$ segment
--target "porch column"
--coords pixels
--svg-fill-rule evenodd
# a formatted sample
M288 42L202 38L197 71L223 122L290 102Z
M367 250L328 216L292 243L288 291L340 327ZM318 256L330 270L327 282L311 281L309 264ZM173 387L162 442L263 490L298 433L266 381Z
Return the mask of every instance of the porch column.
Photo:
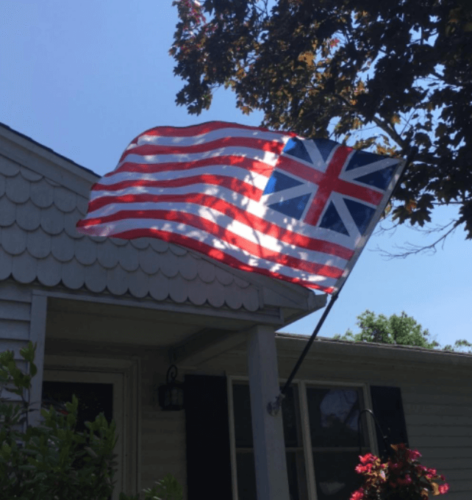
M250 391L256 477L257 495L257 500L289 500L289 493L285 449L281 410L277 416L270 415L267 410L268 403L274 400L279 393L278 370L274 328L269 326L258 325L249 332L248 341L248 366Z

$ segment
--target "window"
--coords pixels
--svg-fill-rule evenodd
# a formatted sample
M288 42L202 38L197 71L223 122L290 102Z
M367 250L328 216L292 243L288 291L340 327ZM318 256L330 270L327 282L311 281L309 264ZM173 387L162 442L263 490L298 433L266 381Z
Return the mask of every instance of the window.
M359 448L365 453L370 450L367 428L363 417L360 431L358 427L359 413L364 406L364 392L362 387L352 387L298 383L291 387L284 401L283 408L284 433L290 496L290 500L345 500L359 485L359 476L353 471L358 462ZM256 489L249 389L248 382L233 380L232 386L233 430L234 430L233 453L239 500L256 500ZM309 484L316 485L310 489Z
M340 388L306 387L307 397L308 417L318 500L339 500L349 498L349 494L359 486L359 476L355 473L354 468L358 462L359 446L364 453L368 451L366 440L364 433L358 431L358 421L360 410L364 407L362 390L358 388Z

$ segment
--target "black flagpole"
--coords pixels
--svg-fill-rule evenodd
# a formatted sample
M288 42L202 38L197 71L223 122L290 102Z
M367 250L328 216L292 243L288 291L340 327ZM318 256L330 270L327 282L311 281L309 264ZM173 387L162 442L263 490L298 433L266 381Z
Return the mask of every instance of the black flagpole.
M272 415L277 415L280 409L286 393L312 345L339 295L339 294L347 280L347 276L340 288L332 295L329 303L314 330L310 338L302 352L297 362L283 387L274 402L269 402L267 408L268 412ZM401 175L394 189L393 189L388 201L392 198L396 189L400 184L403 176L416 155L418 150L418 147L412 147L409 152Z
M275 402L269 402L267 408L268 412L273 416L277 415L281 407L283 399L285 398L286 393L305 358L330 311L337 299L343 286L332 295L329 303L317 324L309 340L305 346L297 362L287 380L285 384L276 398ZM344 286L345 280L343 284Z

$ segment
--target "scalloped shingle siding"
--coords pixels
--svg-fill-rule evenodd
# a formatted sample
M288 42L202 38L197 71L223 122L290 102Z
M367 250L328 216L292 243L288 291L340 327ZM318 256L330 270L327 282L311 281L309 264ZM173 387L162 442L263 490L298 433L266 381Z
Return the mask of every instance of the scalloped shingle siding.
M61 284L71 290L85 289L95 293L107 292L118 296L129 294L137 298L150 297L157 301L171 300L178 303L188 302L197 305L209 304L214 307L228 307L235 310L243 308L249 311L259 310L259 293L254 285L228 272L205 258L178 246L155 239L143 238L129 241L110 238L88 237L76 232L75 223L86 213L87 199L28 169L0 156L0 281L12 278L17 282L25 284L37 281L46 287L54 287Z

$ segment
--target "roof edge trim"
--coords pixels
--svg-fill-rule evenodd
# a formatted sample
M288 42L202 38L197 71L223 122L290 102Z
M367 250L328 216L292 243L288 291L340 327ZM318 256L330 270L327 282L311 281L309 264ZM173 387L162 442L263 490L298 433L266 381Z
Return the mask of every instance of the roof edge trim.
M0 154L14 161L20 165L48 178L81 195L88 198L90 190L90 185L96 182L101 177L92 171L80 165L5 125L0 122L0 138L13 144L17 149L16 155L11 148L2 147L2 141L0 141ZM37 157L40 161L33 161L30 155L31 153ZM70 176L64 176L64 169Z

